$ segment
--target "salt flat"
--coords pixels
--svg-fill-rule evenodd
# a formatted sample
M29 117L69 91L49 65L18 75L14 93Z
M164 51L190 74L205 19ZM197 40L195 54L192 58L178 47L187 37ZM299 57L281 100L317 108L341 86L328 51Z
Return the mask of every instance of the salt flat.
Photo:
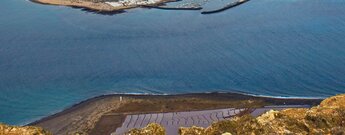
M242 108L238 109L234 108L218 109L213 110L193 111L177 112L157 113L137 114L131 115L127 115L126 118L121 127L117 128L115 132L111 135L121 135L134 128L141 128L145 127L148 123L157 123L165 127L167 135L174 135L178 134L179 127L193 127L191 126L207 127L214 122L229 119L235 116L243 114L248 113L255 117L260 115L270 110L280 110L288 108L307 108L311 106L305 105L290 105L288 106L269 106L261 108L257 108L253 109L251 108Z

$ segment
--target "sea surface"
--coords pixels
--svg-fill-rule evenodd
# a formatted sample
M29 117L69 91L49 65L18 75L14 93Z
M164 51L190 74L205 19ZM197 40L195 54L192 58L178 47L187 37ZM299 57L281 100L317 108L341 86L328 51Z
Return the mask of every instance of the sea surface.
M285 97L325 97L345 92L345 0L253 0L243 5L217 14L203 15L198 11L167 11L155 9L134 9L122 14L110 15L102 15L62 6L52 6L36 4L25 0L0 0L0 122L12 124L25 124L57 112L85 99L105 94L128 93L171 94L205 92L241 92L259 95Z

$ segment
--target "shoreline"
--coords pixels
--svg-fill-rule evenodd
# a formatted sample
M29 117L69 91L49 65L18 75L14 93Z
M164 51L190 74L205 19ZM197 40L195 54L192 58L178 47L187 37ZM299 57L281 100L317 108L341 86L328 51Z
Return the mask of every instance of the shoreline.
M114 14L126 12L123 10L129 9L136 8L144 6L157 6L170 2L174 2L177 0L162 0L156 1L153 3L143 3L139 4L135 3L129 3L129 5L122 5L114 6L109 2L92 2L80 0L73 1L67 0L28 0L31 2L44 5L63 6L75 8L79 8L83 10L84 11L93 12L101 14L105 14L109 15Z
M124 94L112 94L102 95L87 99L66 108L61 111L26 124L26 125L39 126L58 134L65 134L74 131L81 131L87 133L94 132L93 129L102 130L98 128L109 127L118 127L123 119L124 116L128 114L149 113L157 112L188 111L192 111L212 109L218 109L226 107L261 107L267 105L316 105L323 100L321 99L299 98L281 98L263 97L240 93L238 92L209 92L205 93L166 94L142 94L138 93ZM120 96L124 97L124 102L119 102ZM60 130L66 128L70 130L62 131ZM101 126L96 126L100 123L104 124Z
M106 11L110 12L116 10L122 10L120 9L115 9L111 6L105 3L100 3L86 2L75 2L60 0L28 0L31 2L38 4L46 5L59 6L63 6L75 8L86 8L90 10L99 11ZM92 4L96 4L94 5L92 7Z

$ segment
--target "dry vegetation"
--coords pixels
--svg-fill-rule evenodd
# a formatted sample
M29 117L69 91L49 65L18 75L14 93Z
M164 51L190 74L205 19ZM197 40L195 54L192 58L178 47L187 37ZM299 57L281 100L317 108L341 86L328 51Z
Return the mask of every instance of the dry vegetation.
M39 127L29 126L21 127L15 126L11 126L3 124L0 123L0 135L52 135L49 131L43 130L43 129Z

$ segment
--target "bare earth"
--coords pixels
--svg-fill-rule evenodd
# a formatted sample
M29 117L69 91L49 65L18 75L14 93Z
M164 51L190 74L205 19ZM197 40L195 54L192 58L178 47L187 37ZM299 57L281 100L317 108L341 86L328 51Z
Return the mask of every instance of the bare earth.
M51 131L55 135L61 135L78 133L96 135L100 135L109 134L115 131L115 129L121 125L127 114L149 113L158 112L190 111L195 110L215 109L226 108L247 108L262 107L266 105L316 105L320 103L321 99L281 99L257 97L231 93L202 93L198 94L168 95L109 95L97 97L84 101L69 108L61 112L32 123L28 125L34 125L42 127L47 130ZM124 99L120 102L120 96Z

